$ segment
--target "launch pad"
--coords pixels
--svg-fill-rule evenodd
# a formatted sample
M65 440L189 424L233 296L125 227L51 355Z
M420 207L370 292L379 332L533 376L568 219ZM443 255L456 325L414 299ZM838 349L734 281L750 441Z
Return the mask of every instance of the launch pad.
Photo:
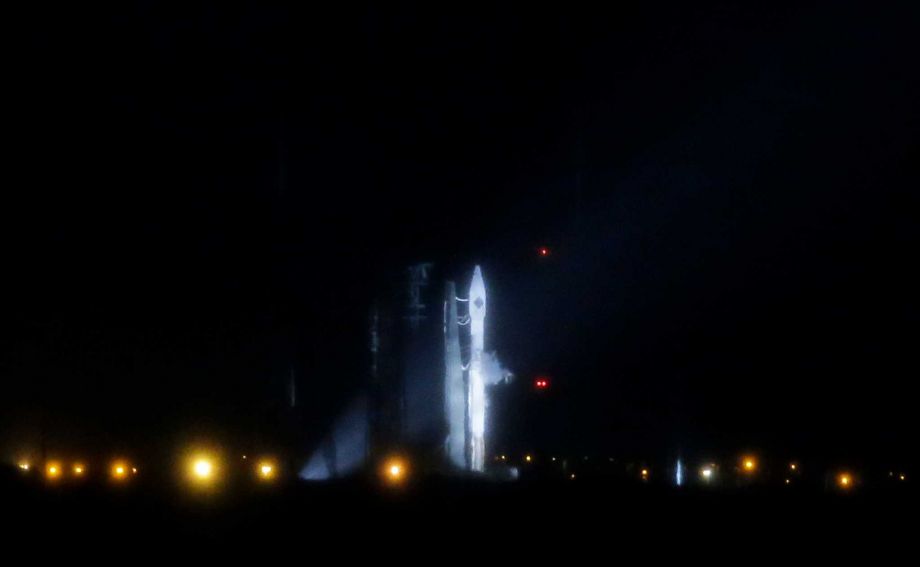
M396 455L412 453L424 469L480 474L486 472L487 445L490 432L488 387L510 380L512 373L502 367L494 353L487 351L487 285L480 265L459 274L459 283L437 270L432 263L411 265L389 288L384 289L372 307L369 319L368 379L366 390L354 400L333 427L321 449L315 452L301 472L303 479L317 480L341 477L361 469L370 470Z

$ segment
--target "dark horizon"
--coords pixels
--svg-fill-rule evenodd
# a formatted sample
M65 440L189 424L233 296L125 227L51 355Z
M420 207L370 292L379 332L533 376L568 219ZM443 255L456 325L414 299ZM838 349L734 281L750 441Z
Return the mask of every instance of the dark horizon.
M604 13L577 9L477 10L323 9L246 6L165 7L140 1L109 10L77 7L14 14L7 189L3 221L5 306L0 317L0 422L5 450L14 451L44 423L51 444L98 449L160 446L194 433L269 444L284 428L285 383L292 367L299 379L305 458L367 377L367 311L384 286L408 264L428 260L457 275L481 263L493 302L488 345L519 378L497 395L498 449L579 454L727 454L753 448L770 455L886 463L916 461L910 378L916 372L917 280L912 264L917 242L917 85L912 72L917 8L839 3L800 7L626 5ZM552 377L553 391L539 398L530 389L537 374Z

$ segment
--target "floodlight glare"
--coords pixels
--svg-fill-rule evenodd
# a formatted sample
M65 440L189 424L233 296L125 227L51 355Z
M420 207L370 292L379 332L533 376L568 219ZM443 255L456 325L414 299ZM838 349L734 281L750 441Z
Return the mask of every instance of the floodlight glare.
M114 481L118 482L122 482L127 479L128 469L128 464L124 461L117 460L112 463L110 469L110 476Z
M406 461L399 457L392 457L384 462L381 473L385 482L391 485L399 485L404 484L408 476L408 465Z
M712 481L715 475L715 467L712 465L706 465L700 469L700 476L703 482L708 483Z
M854 480L851 474L846 472L843 472L837 475L837 483L838 487L842 490L850 490L854 484Z
M210 460L202 458L195 461L193 465L193 472L194 476L202 480L206 480L212 477L213 469L213 465Z
M276 475L276 467L274 463L268 460L262 460L257 465L256 470L258 478L263 481L269 481L274 479Z
M46 464L46 478L49 480L56 480L61 477L62 471L62 466L57 461L51 461Z

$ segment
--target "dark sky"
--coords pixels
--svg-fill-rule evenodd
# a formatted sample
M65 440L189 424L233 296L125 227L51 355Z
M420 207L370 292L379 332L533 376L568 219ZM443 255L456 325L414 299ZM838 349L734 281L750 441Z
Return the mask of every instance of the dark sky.
M916 333L917 88L912 34L920 21L916 9L837 2L799 7L692 6L639 2L603 12L571 8L320 8L259 3L165 6L158 2L125 2L113 9L40 7L8 17L5 189L2 211L3 307L0 311L0 424L9 432L29 431L41 418L60 443L152 444L187 427L272 434L290 367L301 375L306 428L320 431L363 381L367 307L392 270L417 259L464 269L481 262L490 286L493 348L523 379L500 395L505 445L602 451L624 448L726 450L743 445L831 455L906 458L911 452ZM537 372L554 377L552 398L534 401L526 382ZM549 261L538 261L534 248L547 243L554 251Z

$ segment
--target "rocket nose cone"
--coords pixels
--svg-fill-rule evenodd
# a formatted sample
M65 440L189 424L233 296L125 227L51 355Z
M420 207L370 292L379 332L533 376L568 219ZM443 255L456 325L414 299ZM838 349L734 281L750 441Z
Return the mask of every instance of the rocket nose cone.
M471 316L475 318L484 318L485 312L486 292L480 268L477 264L475 268L469 291L470 311Z
M477 265L474 270L474 271L470 286L471 294L473 294L477 291L484 290L484 285L481 270L479 266Z

